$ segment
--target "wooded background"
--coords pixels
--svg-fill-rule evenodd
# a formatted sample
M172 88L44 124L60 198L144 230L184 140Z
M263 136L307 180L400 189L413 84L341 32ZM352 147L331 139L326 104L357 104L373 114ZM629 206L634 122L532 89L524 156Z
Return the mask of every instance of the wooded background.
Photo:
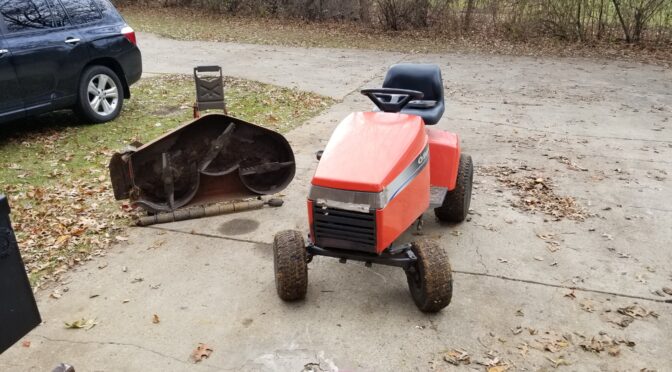
M235 15L306 19L312 21L339 20L365 23L388 30L431 29L442 34L495 36L524 41L532 38L549 37L570 41L587 43L620 41L672 46L672 0L112 0L117 5L140 5L166 7L189 7Z

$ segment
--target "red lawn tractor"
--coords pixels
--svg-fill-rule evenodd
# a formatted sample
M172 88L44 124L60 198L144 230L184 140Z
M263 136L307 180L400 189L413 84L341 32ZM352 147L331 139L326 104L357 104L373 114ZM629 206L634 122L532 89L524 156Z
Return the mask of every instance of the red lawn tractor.
M452 275L447 253L434 241L425 239L407 243L396 242L398 238L414 224L421 225L423 213L432 206L439 221L456 223L464 221L469 209L472 187L473 167L471 157L460 152L459 138L456 134L429 127L439 121L444 111L443 84L439 67L431 64L396 64L389 69L382 88L361 90L377 107L377 111L352 113L339 124L324 150L317 154L319 162L312 181L307 203L310 232L307 246L301 232L292 230L279 232L274 238L274 263L277 292L281 300L292 301L304 298L307 292L308 264L314 256L336 257L343 263L349 260L400 267L404 269L413 300L419 309L426 312L438 312L450 303L452 294Z

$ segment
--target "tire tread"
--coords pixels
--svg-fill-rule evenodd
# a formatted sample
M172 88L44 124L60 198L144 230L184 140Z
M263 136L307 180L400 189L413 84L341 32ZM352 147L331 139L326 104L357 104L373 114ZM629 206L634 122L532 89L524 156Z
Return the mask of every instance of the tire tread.
M307 253L301 232L294 230L286 230L280 232L275 235L273 247L274 253L274 261L275 279L277 292L280 298L286 301L293 301L302 299L306 296L308 279L307 270Z

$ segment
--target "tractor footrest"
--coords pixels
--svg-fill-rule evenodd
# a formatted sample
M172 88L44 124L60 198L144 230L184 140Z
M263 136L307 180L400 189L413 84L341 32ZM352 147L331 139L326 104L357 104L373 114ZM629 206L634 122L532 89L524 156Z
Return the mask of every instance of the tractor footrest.
M431 186L430 189L430 208L436 208L442 206L443 202L448 191L448 189L443 187Z
M389 266L401 267L407 269L414 265L417 259L414 253L408 248L397 250L390 248L396 254L391 254L387 251L380 254L360 252L342 249L324 248L313 245L309 245L306 250L310 256L323 256L337 258L341 260L351 260L364 262L368 264L372 263Z

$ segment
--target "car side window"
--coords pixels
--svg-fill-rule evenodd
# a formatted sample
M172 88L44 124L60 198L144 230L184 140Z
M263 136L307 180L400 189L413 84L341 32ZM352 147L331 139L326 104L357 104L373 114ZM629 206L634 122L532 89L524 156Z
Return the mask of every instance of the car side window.
M69 25L68 17L58 1L59 0L49 0L49 4L51 7L53 22L53 27L63 27Z
M5 22L7 33L13 33L34 30L54 28L63 26L65 19L58 17L58 11L54 12L47 0L0 0L0 14Z
M63 0L61 1L72 23L76 25L91 23L101 19L102 16L98 8L94 3L93 0Z

